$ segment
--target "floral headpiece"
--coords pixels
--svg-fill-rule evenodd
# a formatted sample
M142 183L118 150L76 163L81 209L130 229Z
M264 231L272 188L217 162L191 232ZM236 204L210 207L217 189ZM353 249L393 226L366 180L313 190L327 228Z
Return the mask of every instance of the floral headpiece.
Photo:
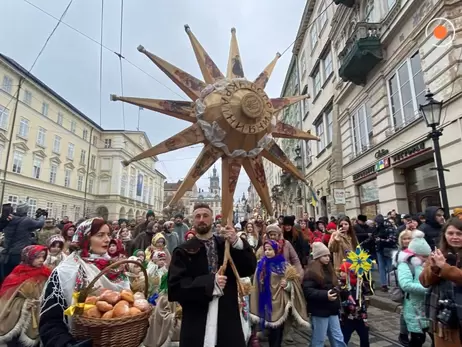
M90 247L89 241L91 234L92 225L94 220L97 219L101 219L99 218L92 218L86 220L81 223L80 223L75 232L72 239L72 243L74 243L78 245L81 251L81 254L84 258L88 256L89 247Z
M45 258L47 255L48 250L45 246L39 245L32 245L24 248L21 253L21 261L23 264L32 265L33 262L38 256L41 252L45 252Z
M59 242L63 244L61 245L64 246L65 240L63 236L59 235L52 235L52 236L48 238L47 243L48 248L50 248L55 242Z

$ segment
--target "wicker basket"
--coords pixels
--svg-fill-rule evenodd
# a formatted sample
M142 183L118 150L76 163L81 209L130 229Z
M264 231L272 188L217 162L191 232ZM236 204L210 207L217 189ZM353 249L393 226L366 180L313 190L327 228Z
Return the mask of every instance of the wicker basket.
M152 307L150 310L138 315L111 319L106 319L86 317L82 315L84 309L77 309L73 317L72 326L72 335L79 340L92 339L93 347L115 347L119 346L128 347L138 347L143 342L149 326L149 319L152 312ZM132 263L140 266L144 272L145 278L145 295L147 298L148 280L148 275L142 264L136 261L128 260L122 260L107 267L96 276L87 288L82 289L78 299L78 303L84 303L88 295L93 289L93 287L100 277L112 269L128 263Z

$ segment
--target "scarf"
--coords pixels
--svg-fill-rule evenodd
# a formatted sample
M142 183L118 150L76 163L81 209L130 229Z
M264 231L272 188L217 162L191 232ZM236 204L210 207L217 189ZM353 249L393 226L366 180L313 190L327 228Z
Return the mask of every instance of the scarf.
M104 270L107 266L111 265L114 261L108 254L103 255L89 254L89 257L80 257L86 263L91 264L97 267L100 271ZM112 282L116 282L120 280L124 280L125 278L124 272L119 268L115 268L117 269L112 269L104 275Z
M2 285L0 292L0 297L4 295L9 289L19 286L26 281L33 279L35 280L46 279L51 275L51 271L48 267L44 266L36 267L32 266L35 259L43 252L45 252L45 258L47 254L47 249L45 246L35 245L24 247L21 256L22 260L21 264L17 265L9 275L5 279Z
M264 328L264 324L265 320L270 321L272 314L272 304L271 281L271 274L274 273L282 276L285 272L286 266L286 261L283 255L279 251L279 245L276 241L270 240L265 242L264 247L267 243L272 247L275 252L275 256L271 258L264 256L257 265L256 277L256 281L258 281L259 291L259 312L261 319L262 328Z

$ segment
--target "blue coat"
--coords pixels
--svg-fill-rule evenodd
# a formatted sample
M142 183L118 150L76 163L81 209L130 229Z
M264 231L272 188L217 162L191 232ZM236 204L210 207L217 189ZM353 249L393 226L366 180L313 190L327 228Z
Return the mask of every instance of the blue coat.
M409 261L416 265L414 265L415 274L413 276L409 265L407 261L409 254L401 252L399 256L397 272L399 285L404 292L403 315L409 332L420 333L429 326L428 321L425 316L425 307L424 302L427 289L422 286L419 281L419 276L423 269L423 265L420 259L414 257Z

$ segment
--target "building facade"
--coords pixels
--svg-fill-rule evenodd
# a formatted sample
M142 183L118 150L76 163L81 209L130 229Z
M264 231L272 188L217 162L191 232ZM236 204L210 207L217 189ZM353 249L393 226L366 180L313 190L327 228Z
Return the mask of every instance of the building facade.
M213 167L212 174L209 178L209 184L208 191L200 188L192 196L190 202L190 209L191 215L195 204L202 202L207 203L212 210L214 216L220 215L222 214L221 205L221 194L220 177L218 176L216 167Z
M134 163L124 169L121 163L150 146L149 140L144 132L108 131L103 129L37 78L12 59L0 54L0 155L1 193L4 203L9 202L14 205L27 200L31 206L30 215L34 215L37 208L47 209L51 217L58 218L68 215L72 221L86 216L99 215L108 219L131 218L144 214L146 210L158 208L158 203L163 198L162 189L155 189L166 178L155 169L156 158Z
M461 94L462 87L460 65L462 38L457 34L449 36L441 43L431 33L439 22L438 18L446 18L458 29L462 23L462 4L458 1L439 1L397 0L385 2L362 1L350 8L341 5L337 7L333 22L331 38L339 66L334 104L338 105L343 151L342 155L346 210L348 215L367 214L370 218L379 213L385 214L394 209L402 213L412 213L423 212L427 206L441 206L440 188L435 167L433 142L428 137L429 130L418 106L425 103L426 90L430 89L438 100L444 100L441 119L443 134L440 140L441 152L445 175L450 210L461 205L462 182L458 176L462 169ZM355 70L361 72L359 77Z
M170 204L171 200L181 185L183 181L178 179L178 182L164 182L164 208L171 207L163 212L165 217L172 217L176 213L181 213L187 218L191 218L193 213L193 206L191 202L193 197L197 196L198 190L197 186L194 184L192 188L186 191L184 195L180 199L177 203L172 206Z

